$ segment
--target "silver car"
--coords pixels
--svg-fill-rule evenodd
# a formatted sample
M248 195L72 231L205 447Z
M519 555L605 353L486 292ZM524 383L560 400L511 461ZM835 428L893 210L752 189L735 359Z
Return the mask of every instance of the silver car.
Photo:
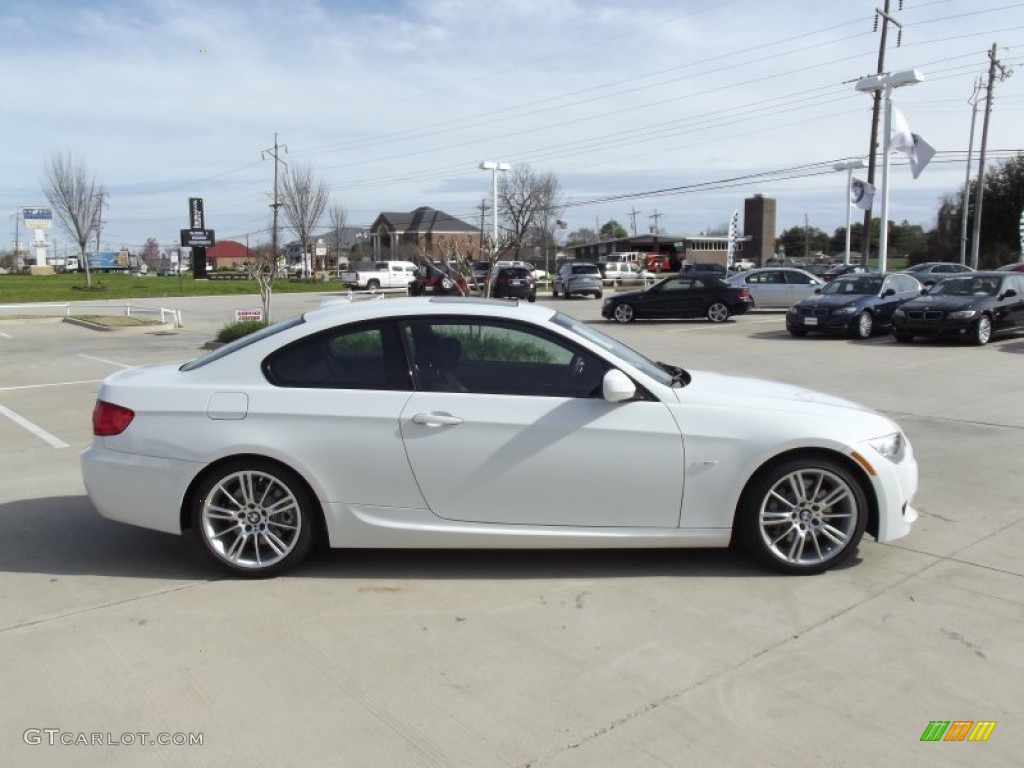
M568 298L575 294L589 294L598 299L602 298L603 292L603 282L601 272L596 264L575 262L562 265L553 280L552 287L552 297L562 296Z
M825 281L805 270L788 267L770 267L753 269L729 277L726 282L734 287L746 288L753 301L753 308L788 308L802 299L814 293L815 289L825 285Z

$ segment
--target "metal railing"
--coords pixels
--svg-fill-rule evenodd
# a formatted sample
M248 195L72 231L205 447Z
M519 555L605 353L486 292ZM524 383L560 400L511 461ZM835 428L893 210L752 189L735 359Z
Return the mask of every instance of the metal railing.
M139 305L134 305L129 302L92 302L86 303L76 302L52 303L0 304L0 312L49 309L61 309L65 317L71 317L73 308L76 314L88 313L103 314L122 314L126 316L150 314L159 314L161 323L168 324L168 317L175 328L182 328L182 310L163 307L150 307ZM95 312L95 310L120 310L117 312Z

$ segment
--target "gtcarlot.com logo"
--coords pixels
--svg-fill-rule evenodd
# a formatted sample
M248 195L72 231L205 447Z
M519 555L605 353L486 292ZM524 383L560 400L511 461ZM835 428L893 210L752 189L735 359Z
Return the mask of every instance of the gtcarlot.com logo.
M931 742L938 741L956 742L987 741L991 735L997 723L996 721L929 721L919 741L927 741Z
M101 746L147 746L151 745L202 746L204 733L162 732L127 732L116 734L109 732L81 732L67 731L57 728L28 728L23 733L23 742L28 745Z

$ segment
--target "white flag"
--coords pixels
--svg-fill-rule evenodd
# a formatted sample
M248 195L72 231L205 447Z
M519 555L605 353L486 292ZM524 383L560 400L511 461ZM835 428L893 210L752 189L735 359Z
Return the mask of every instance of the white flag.
M872 206L873 197L875 190L874 186L864 181L854 178L851 183L851 203L864 210L870 210Z
M934 155L936 150L920 136L911 132L904 116L896 105L891 105L891 122L890 149L896 151L904 153L909 160L913 178L917 179Z

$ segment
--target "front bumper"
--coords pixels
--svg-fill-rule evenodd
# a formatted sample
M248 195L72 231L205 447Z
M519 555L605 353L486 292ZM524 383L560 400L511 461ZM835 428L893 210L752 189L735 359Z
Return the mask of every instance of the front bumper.
M963 319L950 319L946 318L931 320L922 318L918 319L905 316L894 318L893 326L894 332L911 335L937 338L946 337L960 337L968 335L977 318Z
M786 321L787 329L794 329L812 332L845 333L851 329L859 313L839 315L828 314L806 315L795 315L787 314Z
M878 542L883 543L902 538L910 532L912 525L918 518L918 513L912 504L918 485L918 466L909 441L905 441L904 458L897 464L881 455L866 443L857 446L855 450L860 458L854 457L863 468L866 464L872 468L869 477L876 495L878 510L878 528L876 538Z

